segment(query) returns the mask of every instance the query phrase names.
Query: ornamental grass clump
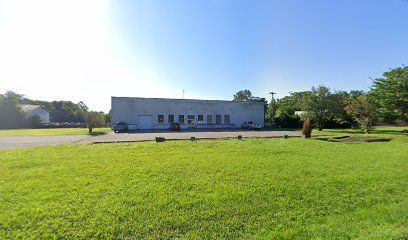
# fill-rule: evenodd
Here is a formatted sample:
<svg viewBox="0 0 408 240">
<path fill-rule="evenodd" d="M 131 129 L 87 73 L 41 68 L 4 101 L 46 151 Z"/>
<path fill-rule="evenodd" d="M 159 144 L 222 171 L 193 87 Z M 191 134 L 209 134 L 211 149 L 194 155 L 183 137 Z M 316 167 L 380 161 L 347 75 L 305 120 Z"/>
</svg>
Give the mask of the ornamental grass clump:
<svg viewBox="0 0 408 240">
<path fill-rule="evenodd" d="M 164 142 L 165 140 L 165 138 L 163 137 L 155 137 L 155 141 L 158 142 Z"/>
<path fill-rule="evenodd" d="M 312 131 L 312 127 L 311 123 L 310 118 L 306 118 L 303 124 L 302 135 L 306 138 L 310 138 L 311 136 Z"/>
</svg>

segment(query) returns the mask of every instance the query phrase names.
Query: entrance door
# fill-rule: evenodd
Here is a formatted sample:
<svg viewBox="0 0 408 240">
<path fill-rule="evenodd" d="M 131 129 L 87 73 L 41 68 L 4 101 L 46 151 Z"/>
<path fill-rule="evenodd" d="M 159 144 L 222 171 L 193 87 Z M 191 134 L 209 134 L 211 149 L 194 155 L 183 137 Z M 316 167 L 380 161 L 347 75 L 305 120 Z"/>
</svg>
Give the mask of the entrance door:
<svg viewBox="0 0 408 240">
<path fill-rule="evenodd" d="M 142 115 L 144 116 L 139 116 L 138 119 L 139 125 L 139 129 L 152 129 L 153 127 L 153 116 L 151 115 Z"/>
<path fill-rule="evenodd" d="M 187 121 L 188 125 L 190 128 L 194 128 L 195 120 L 195 115 L 188 115 L 187 117 Z"/>
</svg>

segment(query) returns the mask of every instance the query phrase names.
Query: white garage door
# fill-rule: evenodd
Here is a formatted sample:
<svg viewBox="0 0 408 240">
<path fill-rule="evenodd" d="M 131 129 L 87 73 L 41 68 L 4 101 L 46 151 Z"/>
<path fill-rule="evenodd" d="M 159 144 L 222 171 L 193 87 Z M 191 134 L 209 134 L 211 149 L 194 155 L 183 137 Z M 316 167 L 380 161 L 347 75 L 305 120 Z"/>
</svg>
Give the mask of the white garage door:
<svg viewBox="0 0 408 240">
<path fill-rule="evenodd" d="M 138 119 L 139 125 L 139 129 L 152 129 L 153 127 L 153 116 L 151 115 L 142 115 L 144 116 L 139 116 Z"/>
</svg>

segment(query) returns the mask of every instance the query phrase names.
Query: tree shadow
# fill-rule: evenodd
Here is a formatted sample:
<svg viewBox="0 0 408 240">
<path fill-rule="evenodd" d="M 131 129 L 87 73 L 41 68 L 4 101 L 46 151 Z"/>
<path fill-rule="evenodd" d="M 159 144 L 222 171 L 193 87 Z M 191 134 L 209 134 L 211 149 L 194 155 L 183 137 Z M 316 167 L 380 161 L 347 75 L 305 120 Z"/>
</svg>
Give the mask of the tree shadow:
<svg viewBox="0 0 408 240">
<path fill-rule="evenodd" d="M 93 131 L 92 133 L 88 133 L 88 135 L 93 136 L 97 136 L 107 134 L 107 132 L 99 131 Z"/>
<path fill-rule="evenodd" d="M 370 131 L 370 133 L 381 134 L 399 135 L 407 135 L 408 137 L 408 131 L 406 130 L 384 130 L 386 129 L 382 130 L 381 129 L 379 130 L 374 129 Z"/>
<path fill-rule="evenodd" d="M 393 130 L 395 129 L 377 129 L 373 128 L 375 129 L 370 130 L 370 134 L 378 134 L 397 135 L 404 135 L 408 136 L 408 132 L 407 129 Z M 360 129 L 354 129 L 356 130 L 351 129 L 333 130 L 329 129 L 325 131 L 328 132 L 336 133 L 349 134 L 364 134 L 364 131 Z"/>
</svg>

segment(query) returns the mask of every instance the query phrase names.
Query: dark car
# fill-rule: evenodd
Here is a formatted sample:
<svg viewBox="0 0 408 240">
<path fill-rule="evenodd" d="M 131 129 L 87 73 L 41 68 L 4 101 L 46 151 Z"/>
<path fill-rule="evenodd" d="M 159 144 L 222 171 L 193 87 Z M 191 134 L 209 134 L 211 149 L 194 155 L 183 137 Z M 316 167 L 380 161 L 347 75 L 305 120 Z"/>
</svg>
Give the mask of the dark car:
<svg viewBox="0 0 408 240">
<path fill-rule="evenodd" d="M 181 129 L 180 124 L 178 123 L 171 123 L 170 128 L 172 131 L 180 131 Z"/>
<path fill-rule="evenodd" d="M 113 127 L 113 131 L 116 133 L 123 132 L 128 132 L 128 124 L 125 122 L 120 122 L 116 123 Z"/>
</svg>

